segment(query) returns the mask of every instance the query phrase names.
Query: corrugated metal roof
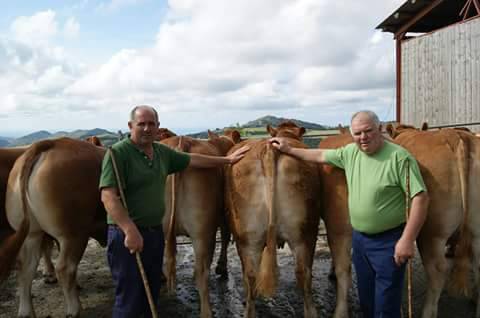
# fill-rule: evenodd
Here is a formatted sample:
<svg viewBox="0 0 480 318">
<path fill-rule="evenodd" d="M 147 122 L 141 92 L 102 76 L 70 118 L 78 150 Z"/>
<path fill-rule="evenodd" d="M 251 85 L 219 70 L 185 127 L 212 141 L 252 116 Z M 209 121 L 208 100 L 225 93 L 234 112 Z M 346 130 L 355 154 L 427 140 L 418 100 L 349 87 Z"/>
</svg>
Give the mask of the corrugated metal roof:
<svg viewBox="0 0 480 318">
<path fill-rule="evenodd" d="M 457 22 L 461 21 L 463 17 L 459 14 L 468 0 L 443 0 L 433 8 L 422 18 L 411 26 L 407 31 L 410 32 L 421 32 L 419 33 L 429 32 Z M 393 12 L 390 16 L 377 26 L 377 29 L 381 29 L 385 32 L 397 33 L 400 29 L 414 18 L 414 17 L 425 9 L 437 2 L 439 0 L 408 0 L 399 8 Z"/>
</svg>

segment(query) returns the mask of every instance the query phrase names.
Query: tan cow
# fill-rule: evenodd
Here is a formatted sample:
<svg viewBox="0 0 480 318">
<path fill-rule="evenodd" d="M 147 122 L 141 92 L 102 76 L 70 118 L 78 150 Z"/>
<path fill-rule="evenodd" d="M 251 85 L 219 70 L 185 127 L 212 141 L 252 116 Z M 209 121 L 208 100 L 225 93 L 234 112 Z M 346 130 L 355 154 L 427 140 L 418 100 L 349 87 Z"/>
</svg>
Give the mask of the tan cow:
<svg viewBox="0 0 480 318">
<path fill-rule="evenodd" d="M 406 127 L 395 128 L 388 126 L 389 130 L 396 142 L 404 147 L 416 158 L 429 193 L 430 201 L 427 218 L 417 240 L 417 245 L 422 258 L 428 280 L 426 296 L 422 317 L 427 318 L 437 317 L 438 300 L 445 283 L 448 270 L 448 264 L 446 254 L 446 245 L 453 258 L 452 289 L 467 294 L 469 287 L 469 278 L 472 262 L 475 276 L 475 291 L 478 292 L 478 284 L 480 265 L 480 198 L 478 191 L 480 187 L 480 140 L 470 133 L 452 129 L 444 129 L 437 131 L 419 131 Z M 480 317 L 480 306 L 478 306 L 476 317 Z"/>
<path fill-rule="evenodd" d="M 275 293 L 278 277 L 276 254 L 277 245 L 283 245 L 286 241 L 295 256 L 297 285 L 304 294 L 304 317 L 317 317 L 311 289 L 313 259 L 320 215 L 318 200 L 319 186 L 318 168 L 314 165 L 280 153 L 269 144 L 267 139 L 243 141 L 230 150 L 231 152 L 247 143 L 252 147 L 242 160 L 226 169 L 226 196 L 230 225 L 242 264 L 244 282 L 246 297 L 246 317 L 256 317 L 254 298 L 258 295 L 271 296 Z M 307 147 L 300 141 L 305 131 L 291 122 L 285 122 L 276 129 L 270 127 L 266 127 L 272 136 L 288 137 L 289 142 L 293 147 Z"/>
<path fill-rule="evenodd" d="M 224 181 L 222 168 L 203 169 L 193 168 L 187 168 L 186 170 L 168 177 L 166 188 L 166 212 L 163 223 L 166 237 L 165 260 L 165 274 L 169 290 L 173 292 L 175 283 L 175 236 L 184 235 L 191 238 L 195 255 L 195 267 L 194 274 L 200 298 L 201 317 L 205 318 L 212 316 L 208 290 L 208 279 L 210 267 L 215 248 L 217 227 L 222 226 L 222 246 L 217 268 L 217 272 L 226 276 L 227 254 L 227 247 L 230 235 L 226 228 L 226 222 L 224 206 Z M 231 138 L 224 136 L 218 136 L 210 132 L 208 141 L 195 139 L 187 137 L 173 137 L 165 139 L 162 143 L 176 149 L 190 153 L 197 153 L 215 156 L 224 156 L 240 137 L 238 132 L 234 131 L 230 133 Z"/>
<path fill-rule="evenodd" d="M 351 285 L 351 250 L 352 230 L 349 218 L 347 185 L 344 170 L 338 168 L 331 165 L 324 164 L 320 164 L 320 176 L 322 185 L 321 198 L 322 209 L 321 210 L 321 215 L 326 227 L 328 243 L 330 248 L 332 260 L 332 265 L 337 283 L 336 286 L 336 306 L 334 317 L 348 317 L 348 291 Z M 326 149 L 335 149 L 346 145 L 354 141 L 349 131 L 345 129 L 341 129 L 341 134 L 329 137 L 323 140 L 319 143 L 319 148 Z"/>
<path fill-rule="evenodd" d="M 99 179 L 104 150 L 86 142 L 66 138 L 41 141 L 33 144 L 15 163 L 10 173 L 6 195 L 6 206 L 8 222 L 16 231 L 2 242 L 0 260 L 0 278 L 4 278 L 18 254 L 19 316 L 35 316 L 31 298 L 31 285 L 40 257 L 40 247 L 46 234 L 58 241 L 60 250 L 56 267 L 56 273 L 64 293 L 66 305 L 66 315 L 75 317 L 79 315 L 81 307 L 76 286 L 76 270 L 90 236 L 102 243 L 106 242 L 106 219 L 98 188 Z"/>
</svg>

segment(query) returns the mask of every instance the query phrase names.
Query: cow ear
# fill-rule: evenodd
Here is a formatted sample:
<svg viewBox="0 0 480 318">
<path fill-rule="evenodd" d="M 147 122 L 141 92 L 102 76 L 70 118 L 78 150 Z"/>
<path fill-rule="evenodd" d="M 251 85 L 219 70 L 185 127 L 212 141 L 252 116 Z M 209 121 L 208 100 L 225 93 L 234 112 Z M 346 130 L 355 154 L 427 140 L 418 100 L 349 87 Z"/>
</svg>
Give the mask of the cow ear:
<svg viewBox="0 0 480 318">
<path fill-rule="evenodd" d="M 208 131 L 207 130 L 209 139 L 215 139 L 220 137 L 215 133 L 209 130 Z"/>
<path fill-rule="evenodd" d="M 241 142 L 241 137 L 239 131 L 235 130 L 233 130 L 231 134 L 231 137 L 234 143 L 236 144 L 240 142 Z"/>
<path fill-rule="evenodd" d="M 393 125 L 390 123 L 386 125 L 386 130 L 388 134 L 389 134 L 391 138 L 394 138 L 395 136 L 395 129 L 394 125 Z"/>
<path fill-rule="evenodd" d="M 427 122 L 423 122 L 421 126 L 421 130 L 423 131 L 427 131 L 429 128 L 428 124 Z"/>
<path fill-rule="evenodd" d="M 300 127 L 298 130 L 298 136 L 301 137 L 305 134 L 306 131 L 304 127 Z"/>
<path fill-rule="evenodd" d="M 266 126 L 267 130 L 272 137 L 275 137 L 277 134 L 277 130 L 269 125 Z"/>
</svg>

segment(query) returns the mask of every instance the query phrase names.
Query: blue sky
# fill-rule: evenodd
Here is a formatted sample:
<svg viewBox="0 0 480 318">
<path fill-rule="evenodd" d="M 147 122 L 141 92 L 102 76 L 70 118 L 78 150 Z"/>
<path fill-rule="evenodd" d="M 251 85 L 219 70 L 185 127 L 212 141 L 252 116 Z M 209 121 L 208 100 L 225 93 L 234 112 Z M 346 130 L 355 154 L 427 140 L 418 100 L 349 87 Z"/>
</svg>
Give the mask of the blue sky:
<svg viewBox="0 0 480 318">
<path fill-rule="evenodd" d="M 375 27 L 404 2 L 399 0 L 369 0 L 369 6 L 357 1 L 301 0 L 226 1 L 222 0 L 123 0 L 33 1 L 19 0 L 3 3 L 0 15 L 0 136 L 21 135 L 41 129 L 51 131 L 85 129 L 98 127 L 115 130 L 127 128 L 129 110 L 135 105 L 148 104 L 156 107 L 160 114 L 161 125 L 181 133 L 247 122 L 266 114 L 332 125 L 348 122 L 352 112 L 362 109 L 374 109 L 384 121 L 394 118 L 394 43 L 392 35 L 376 31 Z"/>
</svg>

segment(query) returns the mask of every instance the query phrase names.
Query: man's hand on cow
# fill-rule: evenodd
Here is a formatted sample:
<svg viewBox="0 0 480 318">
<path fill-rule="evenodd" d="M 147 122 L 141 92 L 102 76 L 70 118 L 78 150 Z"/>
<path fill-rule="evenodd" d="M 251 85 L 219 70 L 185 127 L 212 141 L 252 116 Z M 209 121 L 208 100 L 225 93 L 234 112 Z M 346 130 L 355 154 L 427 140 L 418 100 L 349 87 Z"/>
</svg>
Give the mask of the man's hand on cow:
<svg viewBox="0 0 480 318">
<path fill-rule="evenodd" d="M 414 256 L 414 250 L 415 248 L 414 241 L 409 240 L 402 237 L 396 244 L 395 247 L 394 259 L 397 266 L 400 266 L 406 262 L 411 258 Z"/>
<path fill-rule="evenodd" d="M 282 152 L 287 153 L 289 153 L 291 147 L 290 146 L 285 138 L 279 137 L 272 137 L 274 138 L 270 138 L 268 142 L 275 148 Z"/>
<path fill-rule="evenodd" d="M 132 254 L 136 252 L 141 252 L 143 249 L 143 238 L 138 229 L 134 224 L 133 226 L 129 227 L 127 231 L 125 233 L 125 237 L 124 244 L 125 246 Z"/>
<path fill-rule="evenodd" d="M 250 146 L 246 145 L 238 149 L 229 155 L 227 157 L 231 165 L 237 162 L 244 157 L 246 152 L 250 150 Z"/>
</svg>

